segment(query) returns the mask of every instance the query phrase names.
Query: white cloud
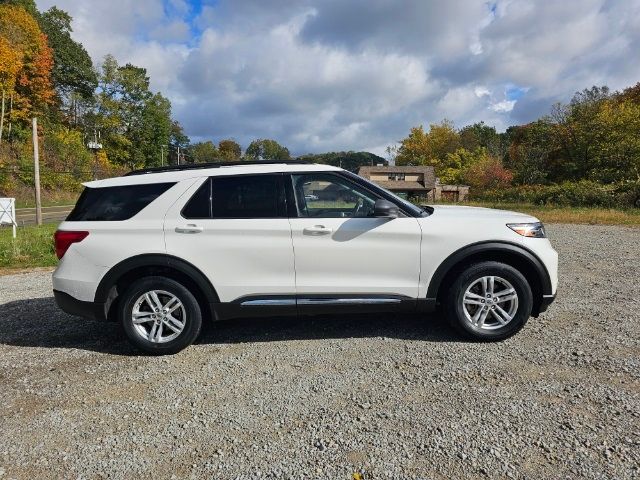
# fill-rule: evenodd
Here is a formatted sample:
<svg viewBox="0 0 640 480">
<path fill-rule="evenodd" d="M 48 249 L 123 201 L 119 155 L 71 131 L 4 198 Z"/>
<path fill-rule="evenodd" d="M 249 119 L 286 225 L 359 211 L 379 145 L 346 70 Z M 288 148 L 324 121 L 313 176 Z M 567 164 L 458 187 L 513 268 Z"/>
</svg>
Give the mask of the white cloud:
<svg viewBox="0 0 640 480">
<path fill-rule="evenodd" d="M 147 68 L 154 86 L 172 99 L 174 112 L 192 137 L 203 138 L 235 137 L 245 145 L 254 137 L 273 137 L 297 153 L 335 149 L 380 149 L 404 136 L 412 125 L 434 123 L 446 117 L 461 125 L 481 120 L 502 129 L 511 124 L 533 120 L 557 100 L 567 101 L 573 92 L 599 83 L 619 90 L 640 80 L 640 63 L 632 61 L 640 49 L 640 0 L 614 2 L 607 0 L 584 0 L 577 9 L 575 2 L 533 2 L 526 0 L 451 0 L 447 2 L 372 0 L 274 0 L 266 3 L 260 0 L 206 0 L 198 14 L 186 0 L 114 0 L 99 3 L 76 0 L 39 0 L 40 10 L 55 4 L 73 15 L 74 37 L 83 43 L 97 63 L 107 53 L 113 53 L 120 62 L 130 62 Z"/>
<path fill-rule="evenodd" d="M 509 112 L 513 109 L 517 101 L 513 100 L 504 100 L 499 102 L 491 104 L 490 108 L 496 112 L 504 113 Z"/>
<path fill-rule="evenodd" d="M 491 92 L 485 87 L 477 86 L 479 87 L 475 87 L 474 92 L 477 97 L 480 98 L 491 95 Z"/>
</svg>

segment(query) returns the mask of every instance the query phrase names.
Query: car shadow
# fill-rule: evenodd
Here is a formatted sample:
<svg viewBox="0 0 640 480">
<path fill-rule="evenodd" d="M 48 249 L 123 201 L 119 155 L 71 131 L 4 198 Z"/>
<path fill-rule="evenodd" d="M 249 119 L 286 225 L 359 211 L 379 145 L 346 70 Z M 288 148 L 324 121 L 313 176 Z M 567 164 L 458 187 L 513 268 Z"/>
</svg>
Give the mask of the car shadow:
<svg viewBox="0 0 640 480">
<path fill-rule="evenodd" d="M 419 340 L 427 342 L 458 342 L 462 341 L 440 316 L 429 316 L 413 314 L 381 314 L 358 314 L 240 319 L 227 320 L 214 323 L 208 322 L 196 344 L 222 344 L 283 341 L 290 340 L 310 340 L 383 337 L 401 339 Z M 130 346 L 120 325 L 116 323 L 87 320 L 69 315 L 59 310 L 52 297 L 13 301 L 3 304 L 0 319 L 0 344 L 19 347 L 80 349 L 115 355 L 140 355 L 139 351 Z"/>
</svg>

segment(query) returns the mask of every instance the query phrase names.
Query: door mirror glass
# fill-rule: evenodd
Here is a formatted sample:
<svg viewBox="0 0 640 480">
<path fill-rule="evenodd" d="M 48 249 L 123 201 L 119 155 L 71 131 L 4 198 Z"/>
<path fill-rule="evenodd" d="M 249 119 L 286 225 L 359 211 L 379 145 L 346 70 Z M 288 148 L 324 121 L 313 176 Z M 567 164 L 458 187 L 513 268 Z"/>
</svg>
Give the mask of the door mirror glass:
<svg viewBox="0 0 640 480">
<path fill-rule="evenodd" d="M 391 202 L 383 199 L 379 199 L 375 202 L 374 209 L 374 217 L 394 219 L 398 217 L 399 211 L 398 206 Z"/>
</svg>

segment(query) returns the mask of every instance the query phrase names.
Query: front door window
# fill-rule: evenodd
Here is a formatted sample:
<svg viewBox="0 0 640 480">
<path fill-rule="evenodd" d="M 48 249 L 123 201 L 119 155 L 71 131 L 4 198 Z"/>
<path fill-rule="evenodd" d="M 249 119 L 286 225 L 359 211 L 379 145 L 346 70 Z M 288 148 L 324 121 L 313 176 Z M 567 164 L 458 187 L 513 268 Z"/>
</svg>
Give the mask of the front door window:
<svg viewBox="0 0 640 480">
<path fill-rule="evenodd" d="M 292 176 L 296 200 L 297 212 L 299 217 L 331 218 L 340 218 L 373 217 L 374 207 L 377 197 L 373 194 L 353 183 L 336 175 L 328 174 L 300 174 Z"/>
</svg>

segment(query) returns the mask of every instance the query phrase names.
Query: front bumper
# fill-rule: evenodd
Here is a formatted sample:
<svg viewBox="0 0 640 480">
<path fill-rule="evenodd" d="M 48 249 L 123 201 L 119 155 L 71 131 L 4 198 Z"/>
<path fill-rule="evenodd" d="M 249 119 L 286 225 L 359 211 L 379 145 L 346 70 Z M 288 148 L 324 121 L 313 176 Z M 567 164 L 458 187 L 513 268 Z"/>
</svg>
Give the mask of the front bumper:
<svg viewBox="0 0 640 480">
<path fill-rule="evenodd" d="M 53 292 L 56 303 L 60 309 L 69 314 L 93 320 L 105 320 L 106 318 L 103 303 L 99 303 L 79 300 L 64 292 L 57 290 L 53 290 Z"/>
</svg>

